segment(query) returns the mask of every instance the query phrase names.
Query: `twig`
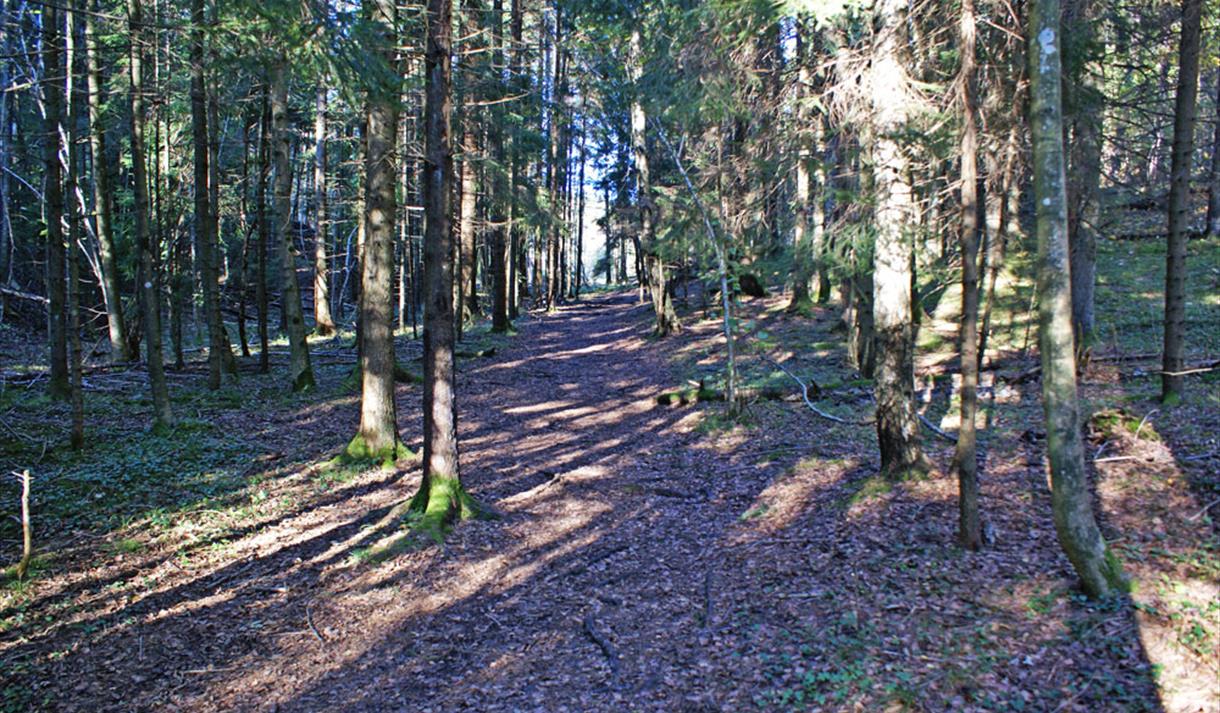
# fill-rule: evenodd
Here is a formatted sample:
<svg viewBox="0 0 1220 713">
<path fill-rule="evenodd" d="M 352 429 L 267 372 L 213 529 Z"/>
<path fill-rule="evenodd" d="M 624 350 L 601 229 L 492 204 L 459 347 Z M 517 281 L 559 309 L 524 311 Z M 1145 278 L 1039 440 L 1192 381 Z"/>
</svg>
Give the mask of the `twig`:
<svg viewBox="0 0 1220 713">
<path fill-rule="evenodd" d="M 938 427 L 923 415 L 919 414 L 918 416 L 921 422 L 940 437 L 950 442 L 957 443 L 957 438 L 947 433 Z"/>
<path fill-rule="evenodd" d="M 825 412 L 819 409 L 810 399 L 808 395 L 808 388 L 805 382 L 798 377 L 784 365 L 763 354 L 762 358 L 779 368 L 799 384 L 802 390 L 802 398 L 806 406 L 815 414 L 825 419 L 842 424 L 862 426 L 872 425 L 873 421 L 857 421 L 844 419 Z"/>
<path fill-rule="evenodd" d="M 1216 499 L 1206 505 L 1198 512 L 1192 516 L 1188 517 L 1187 520 L 1192 522 L 1202 517 L 1209 510 L 1213 507 L 1220 504 L 1220 499 Z"/>
<path fill-rule="evenodd" d="M 23 538 L 23 555 L 16 568 L 16 575 L 18 579 L 24 580 L 32 557 L 32 532 L 30 520 L 30 474 L 28 469 L 18 473 L 13 473 L 20 481 L 22 485 L 21 506 L 21 519 Z"/>
<path fill-rule="evenodd" d="M 1155 408 L 1144 416 L 1136 430 L 1134 434 L 1134 438 L 1138 440 L 1140 433 L 1150 417 L 1159 412 L 1159 408 Z"/>
<path fill-rule="evenodd" d="M 313 619 L 311 611 L 312 602 L 307 602 L 306 607 L 306 615 L 307 623 L 311 631 L 320 643 L 326 644 L 326 640 L 315 625 Z"/>
<path fill-rule="evenodd" d="M 616 650 L 606 637 L 598 631 L 593 620 L 592 614 L 585 616 L 583 622 L 583 626 L 585 631 L 588 635 L 598 646 L 606 657 L 611 673 L 611 680 L 616 682 L 618 675 L 618 655 Z"/>
</svg>

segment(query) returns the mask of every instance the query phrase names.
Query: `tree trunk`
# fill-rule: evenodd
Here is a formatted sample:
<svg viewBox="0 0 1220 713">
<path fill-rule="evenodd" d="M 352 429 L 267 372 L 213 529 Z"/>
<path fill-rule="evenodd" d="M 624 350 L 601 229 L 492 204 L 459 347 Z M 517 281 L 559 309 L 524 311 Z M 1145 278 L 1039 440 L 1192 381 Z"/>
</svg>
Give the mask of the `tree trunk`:
<svg viewBox="0 0 1220 713">
<path fill-rule="evenodd" d="M 875 382 L 877 428 L 882 471 L 893 477 L 929 468 L 920 444 L 920 427 L 914 404 L 912 306 L 913 247 L 910 229 L 918 219 L 908 175 L 909 167 L 899 136 L 907 125 L 910 98 L 906 95 L 907 79 L 900 51 L 905 2 L 898 0 L 881 1 L 881 22 L 875 42 L 871 84 L 875 134 L 872 147 L 876 204 L 876 237 L 873 280 L 874 341 L 877 360 Z"/>
<path fill-rule="evenodd" d="M 260 373 L 269 373 L 269 325 L 268 268 L 267 261 L 270 238 L 270 229 L 267 200 L 267 193 L 270 171 L 270 110 L 269 89 L 265 84 L 263 88 L 260 116 L 260 134 L 258 154 L 259 172 L 256 189 L 257 230 L 256 261 L 256 306 L 260 347 L 259 368 Z"/>
<path fill-rule="evenodd" d="M 67 303 L 67 327 L 71 421 L 70 444 L 76 450 L 82 449 L 85 443 L 84 428 L 81 326 L 81 282 L 80 278 L 81 202 L 77 201 L 80 171 L 80 128 L 81 122 L 80 103 L 80 77 L 77 71 L 77 7 L 72 7 L 66 12 L 65 53 L 65 72 L 67 79 L 68 120 L 67 173 L 68 216 L 69 231 L 68 236 L 66 299 Z M 84 4 L 79 0 L 74 0 L 73 5 Z"/>
<path fill-rule="evenodd" d="M 1210 238 L 1220 237 L 1220 70 L 1216 71 L 1217 83 L 1214 105 L 1217 111 L 1216 123 L 1212 145 L 1212 156 L 1209 185 L 1209 199 L 1205 231 Z"/>
<path fill-rule="evenodd" d="M 1179 52 L 1179 76 L 1176 100 L 1168 208 L 1168 241 L 1166 272 L 1163 363 L 1162 368 L 1162 402 L 1172 405 L 1179 401 L 1184 382 L 1185 356 L 1186 255 L 1190 219 L 1190 188 L 1199 69 L 1202 0 L 1183 0 L 1181 38 Z"/>
<path fill-rule="evenodd" d="M 278 57 L 273 63 L 270 73 L 271 145 L 275 174 L 274 197 L 274 213 L 278 228 L 277 238 L 282 277 L 281 303 L 290 350 L 289 375 L 292 391 L 310 390 L 315 386 L 306 334 L 293 245 L 291 204 L 292 176 L 289 158 L 290 136 L 288 129 L 288 82 L 285 57 Z"/>
<path fill-rule="evenodd" d="M 142 68 L 145 40 L 140 0 L 127 0 L 130 46 L 129 53 L 132 172 L 135 198 L 134 211 L 136 241 L 140 253 L 142 312 L 147 365 L 154 406 L 154 428 L 162 429 L 171 428 L 174 422 L 163 363 L 160 311 L 160 297 L 156 256 L 159 251 L 153 242 L 149 227 L 149 200 L 145 150 L 145 127 L 144 88 Z"/>
<path fill-rule="evenodd" d="M 455 371 L 454 367 L 453 238 L 450 223 L 450 204 L 453 181 L 453 163 L 451 139 L 452 94 L 451 83 L 452 0 L 428 0 L 425 63 L 425 153 L 424 190 L 425 216 L 424 263 L 424 312 L 423 473 L 420 488 L 409 507 L 422 515 L 421 528 L 438 536 L 454 520 L 477 516 L 482 510 L 475 500 L 464 492 L 460 479 L 458 455 Z"/>
<path fill-rule="evenodd" d="M 634 167 L 636 171 L 641 225 L 639 241 L 655 314 L 655 334 L 665 336 L 680 330 L 681 326 L 675 313 L 666 283 L 665 265 L 656 245 L 655 230 L 656 205 L 651 194 L 650 169 L 645 136 L 647 118 L 642 102 L 642 81 L 643 62 L 640 29 L 636 26 L 632 29 L 628 59 L 628 75 L 634 86 L 631 107 L 631 138 Z"/>
<path fill-rule="evenodd" d="M 1068 59 L 1068 67 L 1073 68 L 1073 76 L 1064 77 L 1064 100 L 1070 132 L 1067 176 L 1068 218 L 1074 337 L 1077 353 L 1082 356 L 1091 345 L 1095 326 L 1094 296 L 1096 281 L 1096 245 L 1102 144 L 1100 91 L 1093 87 L 1092 69 L 1084 53 L 1090 52 L 1094 39 L 1093 24 L 1096 20 L 1092 0 L 1067 0 L 1063 19 L 1065 30 L 1074 39 L 1064 50 L 1069 53 L 1077 52 L 1082 56 Z"/>
<path fill-rule="evenodd" d="M 45 112 L 44 131 L 44 210 L 46 229 L 46 242 L 45 247 L 47 292 L 49 299 L 48 332 L 50 347 L 50 368 L 49 391 L 54 399 L 67 399 L 70 395 L 70 383 L 68 370 L 67 335 L 65 321 L 65 248 L 63 226 L 65 207 L 62 181 L 61 146 L 60 136 L 63 122 L 63 70 L 61 62 L 62 26 L 59 8 L 47 7 L 42 20 Z"/>
<path fill-rule="evenodd" d="M 399 88 L 389 82 L 369 88 L 366 108 L 365 199 L 364 206 L 366 230 L 362 265 L 361 312 L 361 417 L 358 433 L 346 448 L 348 458 L 392 462 L 397 459 L 401 445 L 397 430 L 394 392 L 393 291 L 395 223 L 397 211 L 396 186 L 398 178 L 396 159 L 400 101 Z M 395 56 L 397 10 L 393 0 L 376 0 L 367 9 L 377 33 L 375 50 L 379 61 L 385 63 L 388 77 L 397 75 Z"/>
<path fill-rule="evenodd" d="M 221 386 L 223 348 L 221 344 L 220 332 L 223 328 L 218 299 L 219 289 L 215 255 L 218 237 L 213 234 L 215 224 L 211 221 L 208 126 L 208 120 L 204 72 L 204 43 L 203 38 L 204 0 L 192 0 L 191 21 L 191 83 L 190 90 L 192 135 L 194 152 L 194 226 L 197 254 L 199 259 L 205 316 L 209 337 L 208 360 L 208 388 L 215 390 Z"/>
<path fill-rule="evenodd" d="M 962 115 L 960 195 L 961 205 L 962 312 L 960 332 L 961 407 L 960 412 L 960 425 L 954 458 L 959 484 L 959 542 L 965 549 L 978 550 L 982 544 L 978 499 L 976 436 L 977 391 L 979 366 L 977 352 L 979 299 L 977 262 L 979 227 L 977 108 L 974 95 L 975 73 L 976 20 L 974 0 L 962 0 L 960 23 L 961 54 L 960 97 Z"/>
<path fill-rule="evenodd" d="M 511 187 L 504 174 L 509 154 L 505 149 L 505 134 L 503 126 L 505 113 L 500 103 L 492 107 L 492 118 L 488 128 L 488 142 L 494 165 L 490 170 L 490 184 L 491 194 L 489 247 L 491 254 L 492 332 L 503 333 L 509 331 L 509 266 L 507 213 L 513 198 Z M 501 76 L 507 59 L 503 33 L 503 0 L 494 0 L 489 22 L 493 52 L 493 69 L 496 76 Z M 505 82 L 497 82 L 493 99 L 503 99 L 505 92 Z"/>
<path fill-rule="evenodd" d="M 1121 585 L 1122 575 L 1099 532 L 1091 506 L 1080 427 L 1072 317 L 1062 103 L 1060 9 L 1060 0 L 1033 0 L 1029 19 L 1031 95 L 1030 121 L 1034 160 L 1034 189 L 1038 251 L 1039 335 L 1042 375 L 1042 393 L 1047 432 L 1048 459 L 1050 463 L 1053 517 L 1060 542 L 1090 596 L 1105 596 Z"/>
<path fill-rule="evenodd" d="M 475 303 L 476 255 L 476 229 L 477 185 L 474 158 L 477 151 L 473 111 L 468 106 L 463 122 L 461 177 L 461 194 L 459 210 L 459 261 L 460 267 L 456 292 L 458 301 L 456 333 L 460 339 L 465 323 L 472 318 L 477 307 Z"/>
<path fill-rule="evenodd" d="M 87 74 L 87 98 L 90 129 L 90 148 L 92 156 L 92 178 L 96 234 L 99 247 L 98 259 L 101 275 L 100 285 L 107 316 L 112 361 L 136 361 L 139 357 L 128 340 L 123 310 L 115 250 L 113 212 L 113 195 L 106 151 L 105 128 L 102 122 L 102 113 L 104 88 L 99 55 L 100 47 L 95 34 L 93 13 L 83 12 Z"/>
<path fill-rule="evenodd" d="M 810 160 L 813 152 L 810 144 L 811 120 L 807 94 L 808 88 L 812 82 L 812 73 L 809 68 L 808 29 L 806 23 L 798 23 L 796 38 L 796 60 L 799 64 L 796 83 L 797 121 L 797 147 L 795 185 L 795 218 L 793 241 L 795 256 L 793 262 L 793 294 L 786 311 L 803 314 L 809 314 L 813 307 L 811 288 L 813 273 L 813 257 L 810 242 L 810 207 L 811 189 Z"/>
<path fill-rule="evenodd" d="M 994 224 L 989 224 L 987 232 L 987 246 L 984 259 L 985 265 L 985 287 L 983 292 L 986 296 L 979 335 L 978 358 L 980 369 L 985 354 L 990 332 L 991 320 L 999 275 L 1003 267 L 1009 223 L 1011 218 L 1011 195 L 1013 188 L 1018 149 L 1019 126 L 1015 125 L 1010 129 L 1005 150 L 1004 167 L 999 173 L 999 178 L 988 192 L 993 197 L 994 211 L 988 210 L 988 215 L 995 214 Z"/>
<path fill-rule="evenodd" d="M 327 89 L 320 85 L 316 92 L 314 134 L 315 149 L 314 178 L 315 206 L 314 285 L 314 307 L 315 333 L 319 336 L 331 336 L 336 329 L 330 310 L 329 295 L 330 270 L 328 264 L 329 236 L 329 223 L 327 219 L 327 179 L 326 175 L 327 145 L 326 113 L 327 109 Z M 391 272 L 394 265 L 391 260 Z"/>
</svg>

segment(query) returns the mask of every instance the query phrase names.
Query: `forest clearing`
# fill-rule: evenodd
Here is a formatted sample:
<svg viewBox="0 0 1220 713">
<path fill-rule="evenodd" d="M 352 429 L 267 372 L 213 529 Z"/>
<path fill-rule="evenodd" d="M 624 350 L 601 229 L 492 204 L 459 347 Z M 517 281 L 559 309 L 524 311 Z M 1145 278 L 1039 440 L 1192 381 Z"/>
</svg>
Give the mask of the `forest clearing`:
<svg viewBox="0 0 1220 713">
<path fill-rule="evenodd" d="M 499 0 L 334 3 L 321 0 L 0 0 L 0 711 L 1097 711 L 1220 712 L 1220 12 L 1201 0 L 1108 4 L 1085 0 L 610 2 Z"/>
</svg>

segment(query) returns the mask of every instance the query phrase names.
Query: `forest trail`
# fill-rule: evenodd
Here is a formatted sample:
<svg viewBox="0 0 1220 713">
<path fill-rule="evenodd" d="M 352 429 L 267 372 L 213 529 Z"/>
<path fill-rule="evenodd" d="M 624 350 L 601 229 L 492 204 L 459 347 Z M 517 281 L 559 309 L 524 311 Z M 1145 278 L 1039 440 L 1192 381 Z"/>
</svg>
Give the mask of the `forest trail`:
<svg viewBox="0 0 1220 713">
<path fill-rule="evenodd" d="M 994 421 L 981 497 L 999 539 L 982 552 L 965 554 L 955 544 L 956 481 L 946 474 L 897 484 L 878 479 L 872 428 L 823 422 L 792 403 L 764 400 L 748 407 L 744 427 L 725 421 L 718 406 L 658 406 L 656 397 L 696 371 L 718 368 L 722 344 L 717 321 L 690 315 L 683 333 L 659 341 L 650 336 L 651 310 L 630 291 L 598 295 L 522 320 L 494 357 L 461 359 L 458 379 L 463 479 L 471 492 L 504 513 L 503 520 L 460 523 L 439 547 L 421 536 L 408 537 L 386 514 L 418 488 L 418 466 L 344 474 L 324 466 L 356 425 L 358 399 L 336 385 L 351 364 L 334 362 L 317 396 L 215 414 L 218 430 L 245 434 L 263 452 L 248 469 L 250 486 L 228 497 L 236 511 L 189 505 L 159 531 L 146 524 L 115 531 L 44 579 L 30 611 L 59 612 L 53 623 L 0 633 L 0 662 L 31 661 L 23 677 L 47 709 L 73 711 L 180 710 L 289 711 L 654 711 L 983 709 L 1160 710 L 1137 620 L 1129 613 L 1081 605 L 1071 596 L 1071 572 L 1056 543 L 1037 443 L 1025 439 L 1038 402 L 1025 398 Z M 779 298 L 751 302 L 748 315 L 784 339 L 807 342 L 834 320 L 789 317 Z M 1154 500 L 1179 513 L 1198 510 L 1159 491 L 1135 498 L 1128 489 L 1105 493 L 1107 516 L 1134 533 Z M 792 368 L 844 381 L 830 398 L 840 413 L 868 408 L 868 392 L 852 386 L 838 358 L 788 356 Z M 419 386 L 398 386 L 399 424 L 412 447 L 420 442 Z M 935 461 L 948 462 L 949 448 L 927 442 Z M 1186 702 L 1163 710 L 1190 710 L 1199 700 L 1187 690 Z M 399 359 L 408 364 L 417 343 L 403 342 Z"/>
<path fill-rule="evenodd" d="M 503 520 L 459 524 L 441 547 L 421 542 L 379 565 L 361 561 L 370 546 L 395 542 L 399 532 L 382 519 L 390 507 L 416 490 L 419 468 L 366 473 L 294 509 L 223 538 L 225 557 L 182 578 L 172 557 L 142 563 L 141 571 L 168 570 L 172 586 L 121 601 L 105 596 L 94 604 L 125 604 L 99 620 L 104 633 L 51 665 L 57 673 L 39 683 L 63 710 L 124 710 L 166 706 L 190 710 L 617 710 L 628 704 L 665 711 L 711 703 L 715 684 L 706 653 L 712 629 L 703 624 L 727 620 L 722 588 L 741 574 L 726 567 L 719 545 L 773 468 L 741 464 L 717 455 L 694 428 L 698 411 L 657 405 L 656 395 L 673 386 L 672 350 L 693 348 L 709 335 L 687 334 L 660 343 L 649 336 L 650 307 L 628 291 L 589 298 L 519 324 L 521 331 L 492 359 L 462 359 L 458 383 L 463 477 L 470 491 L 503 512 Z M 281 442 L 291 463 L 308 464 L 308 456 L 352 429 L 354 403 L 323 404 L 289 413 L 269 414 L 251 435 L 298 434 Z M 418 386 L 399 386 L 399 421 L 408 444 L 419 444 Z M 286 481 L 317 479 L 317 464 L 295 473 L 287 462 L 279 472 Z M 96 587 L 134 574 L 121 571 L 84 583 Z"/>
</svg>

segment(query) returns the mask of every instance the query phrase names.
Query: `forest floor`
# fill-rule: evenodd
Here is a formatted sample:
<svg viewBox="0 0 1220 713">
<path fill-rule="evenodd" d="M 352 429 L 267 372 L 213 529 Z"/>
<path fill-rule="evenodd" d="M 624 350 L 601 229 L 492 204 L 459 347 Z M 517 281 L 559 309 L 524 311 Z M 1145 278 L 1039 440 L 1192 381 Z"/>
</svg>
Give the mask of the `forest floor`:
<svg viewBox="0 0 1220 713">
<path fill-rule="evenodd" d="M 64 410 L 23 385 L 5 387 L 0 462 L 35 471 L 35 577 L 0 588 L 0 710 L 549 711 L 925 710 L 1220 711 L 1220 546 L 1218 542 L 1220 387 L 1215 372 L 1191 376 L 1184 406 L 1158 410 L 1151 362 L 1136 353 L 1099 355 L 1086 373 L 1089 453 L 1102 526 L 1136 585 L 1132 599 L 1095 603 L 1081 597 L 1055 539 L 1044 472 L 1041 415 L 1031 357 L 1013 349 L 984 374 L 981 502 L 990 542 L 979 554 L 956 548 L 956 483 L 949 469 L 953 444 L 929 433 L 925 445 L 940 471 L 896 484 L 879 478 L 872 427 L 832 422 L 808 411 L 776 361 L 822 389 L 818 407 L 851 421 L 871 415 L 870 386 L 845 365 L 828 309 L 805 318 L 786 314 L 782 296 L 744 302 L 742 368 L 748 386 L 789 395 L 755 400 L 733 419 L 720 403 L 662 404 L 657 397 L 716 377 L 724 354 L 718 318 L 691 305 L 683 333 L 660 341 L 649 336 L 650 309 L 629 292 L 595 294 L 550 314 L 523 318 L 512 338 L 472 332 L 466 344 L 497 349 L 493 356 L 459 361 L 461 472 L 469 490 L 504 513 L 501 520 L 461 523 L 440 546 L 386 517 L 419 483 L 417 465 L 360 471 L 329 464 L 357 426 L 358 397 L 343 385 L 353 354 L 336 341 L 314 344 L 320 387 L 313 395 L 284 396 L 279 378 L 247 374 L 218 392 L 206 392 L 200 364 L 170 374 L 181 424 L 169 435 L 146 432 L 148 405 L 141 371 L 99 370 L 89 374 L 88 451 L 75 456 L 63 444 Z M 933 353 L 921 358 L 919 384 L 924 416 L 952 434 L 952 363 Z M 398 386 L 399 422 L 409 445 L 420 443 L 419 386 Z M 5 517 L 0 537 L 6 559 L 18 552 L 18 530 Z M 9 329 L 0 350 L 20 356 L 23 342 Z M 399 358 L 410 367 L 419 343 L 403 340 Z M 11 514 L 11 483 L 4 483 L 4 514 Z"/>
</svg>

